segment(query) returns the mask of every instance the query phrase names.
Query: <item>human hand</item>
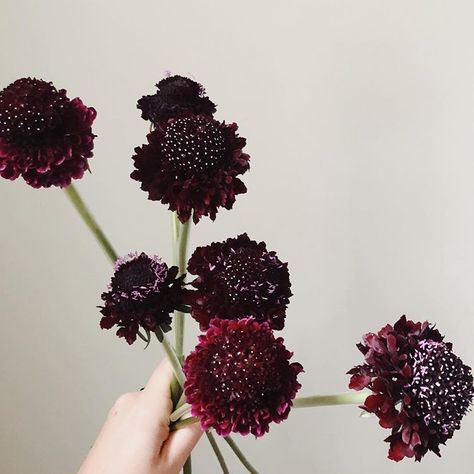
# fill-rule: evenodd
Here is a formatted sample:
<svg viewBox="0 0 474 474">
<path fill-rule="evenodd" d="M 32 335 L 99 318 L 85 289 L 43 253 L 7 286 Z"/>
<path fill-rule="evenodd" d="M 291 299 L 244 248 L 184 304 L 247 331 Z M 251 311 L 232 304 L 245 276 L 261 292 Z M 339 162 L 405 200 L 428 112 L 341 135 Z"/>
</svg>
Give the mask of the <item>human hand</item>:
<svg viewBox="0 0 474 474">
<path fill-rule="evenodd" d="M 173 378 L 173 371 L 168 361 L 164 360 L 156 369 L 144 389 L 139 392 L 132 392 L 121 396 L 113 406 L 99 435 L 80 469 L 78 474 L 176 474 L 180 472 L 186 460 L 202 434 L 199 424 L 192 424 L 170 433 L 169 428 L 169 420 L 173 406 L 169 389 Z"/>
</svg>

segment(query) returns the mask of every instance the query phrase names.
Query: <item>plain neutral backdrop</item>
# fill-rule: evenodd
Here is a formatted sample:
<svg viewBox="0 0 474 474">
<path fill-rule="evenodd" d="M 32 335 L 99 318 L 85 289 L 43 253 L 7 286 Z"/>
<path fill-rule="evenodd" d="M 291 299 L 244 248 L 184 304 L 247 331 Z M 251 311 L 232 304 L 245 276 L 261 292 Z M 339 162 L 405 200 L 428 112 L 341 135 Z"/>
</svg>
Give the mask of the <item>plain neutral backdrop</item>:
<svg viewBox="0 0 474 474">
<path fill-rule="evenodd" d="M 209 95 L 218 105 L 217 118 L 238 123 L 251 155 L 251 171 L 244 177 L 249 193 L 239 197 L 232 211 L 220 211 L 214 224 L 207 219 L 192 228 L 191 247 L 244 233 L 263 241 L 289 263 L 294 291 L 283 336 L 304 367 L 302 395 L 345 392 L 348 380 L 345 371 L 362 360 L 355 346 L 362 334 L 395 320 L 405 312 L 411 319 L 435 322 L 466 363 L 474 365 L 474 55 L 473 2 L 467 1 L 416 0 L 298 1 L 38 1 L 0 0 L 0 89 L 24 75 L 47 79 L 98 110 L 92 173 L 76 184 L 120 254 L 142 249 L 170 259 L 169 213 L 163 205 L 150 201 L 131 178 L 133 148 L 144 142 L 148 124 L 141 120 L 135 101 L 151 92 L 167 70 L 195 78 L 206 86 Z M 122 393 L 140 388 L 163 354 L 157 343 L 144 350 L 140 341 L 131 347 L 98 326 L 100 297 L 112 274 L 110 265 L 60 189 L 34 190 L 22 182 L 0 181 L 1 234 L 0 317 L 0 473 L 5 474 L 74 474 L 94 439 L 112 402 Z M 471 473 L 474 432 L 474 415 L 467 415 L 462 428 L 442 450 L 443 458 L 428 454 L 420 465 L 410 459 L 398 464 L 386 460 L 388 431 L 379 427 L 375 418 L 360 418 L 356 406 L 293 410 L 287 422 L 274 426 L 264 439 L 240 439 L 247 454 L 262 473 Z M 205 439 L 193 456 L 195 474 L 220 472 Z M 196 324 L 190 323 L 186 343 L 188 351 L 195 345 Z M 232 474 L 244 472 L 225 445 Z"/>
</svg>

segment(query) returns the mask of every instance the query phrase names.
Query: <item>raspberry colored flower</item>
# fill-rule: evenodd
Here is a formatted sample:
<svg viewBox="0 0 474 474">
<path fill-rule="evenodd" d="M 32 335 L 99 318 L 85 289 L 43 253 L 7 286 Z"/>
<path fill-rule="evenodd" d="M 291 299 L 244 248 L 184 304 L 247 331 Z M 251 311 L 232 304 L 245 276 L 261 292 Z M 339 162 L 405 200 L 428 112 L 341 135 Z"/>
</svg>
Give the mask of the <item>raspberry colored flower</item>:
<svg viewBox="0 0 474 474">
<path fill-rule="evenodd" d="M 251 316 L 260 322 L 267 321 L 272 329 L 281 330 L 284 326 L 287 305 L 292 294 L 287 263 L 282 263 L 274 251 L 267 251 L 265 242 L 258 243 L 249 239 L 246 233 L 234 238 L 230 238 L 221 243 L 213 243 L 207 246 L 197 248 L 188 262 L 188 272 L 198 276 L 192 283 L 196 290 L 191 301 L 192 315 L 200 324 L 201 329 L 205 330 L 214 317 L 224 319 L 236 319 Z"/>
<path fill-rule="evenodd" d="M 150 200 L 159 201 L 169 205 L 170 210 L 176 211 L 181 222 L 186 222 L 192 214 L 196 224 L 203 215 L 208 215 L 214 221 L 219 207 L 232 208 L 236 194 L 246 193 L 246 187 L 238 177 L 249 169 L 249 156 L 241 151 L 247 141 L 236 134 L 237 127 L 236 123 L 227 125 L 201 115 L 170 120 L 160 125 L 146 137 L 149 143 L 135 149 L 136 154 L 133 158 L 136 170 L 130 176 L 141 183 L 141 189 L 147 192 Z"/>
<path fill-rule="evenodd" d="M 186 380 L 184 388 L 187 402 L 191 405 L 191 413 L 199 418 L 203 430 L 214 428 L 218 434 L 225 436 L 232 432 L 237 432 L 244 435 L 251 433 L 258 437 L 269 431 L 269 423 L 274 422 L 279 423 L 287 418 L 297 392 L 301 386 L 297 380 L 297 375 L 304 370 L 299 363 L 289 361 L 293 354 L 286 349 L 281 338 L 275 338 L 272 331 L 267 323 L 259 323 L 251 318 L 236 320 L 213 320 L 206 334 L 199 336 L 199 343 L 191 354 L 186 358 L 183 370 L 186 376 Z"/>
<path fill-rule="evenodd" d="M 352 374 L 349 387 L 356 390 L 368 388 L 374 393 L 367 397 L 362 408 L 378 417 L 381 427 L 392 429 L 392 433 L 385 441 L 390 443 L 388 458 L 399 461 L 406 457 L 414 457 L 418 462 L 429 450 L 440 456 L 439 445 L 444 444 L 460 426 L 461 421 L 471 405 L 474 394 L 473 378 L 470 370 L 453 351 L 451 343 L 445 342 L 439 331 L 427 322 L 415 323 L 402 316 L 394 326 L 388 325 L 381 329 L 377 334 L 371 333 L 365 335 L 362 343 L 357 346 L 365 357 L 365 363 L 355 367 L 347 373 Z"/>
<path fill-rule="evenodd" d="M 101 298 L 105 303 L 101 310 L 103 316 L 100 322 L 100 327 L 106 330 L 118 325 L 117 336 L 125 338 L 128 344 L 132 344 L 136 339 L 139 328 L 143 328 L 146 332 L 155 331 L 160 328 L 166 332 L 171 321 L 170 313 L 181 305 L 184 291 L 182 287 L 184 276 L 177 278 L 178 267 L 169 267 L 156 256 L 149 256 L 144 253 L 130 253 L 126 257 L 118 259 L 115 265 L 113 277 L 107 291 L 102 294 Z"/>
<path fill-rule="evenodd" d="M 156 123 L 162 121 L 166 121 L 171 118 L 176 118 L 188 115 L 207 115 L 212 116 L 216 110 L 215 104 L 206 96 L 205 91 L 202 85 L 188 78 L 177 75 L 162 79 L 156 86 L 158 90 L 154 95 L 148 95 L 143 97 L 138 101 L 137 106 L 142 112 L 142 119 Z"/>
<path fill-rule="evenodd" d="M 52 83 L 37 79 L 23 78 L 14 82 L 0 92 L 0 176 L 13 181 L 21 175 L 28 184 L 35 188 L 55 186 L 64 187 L 68 186 L 72 179 L 80 179 L 88 168 L 88 159 L 92 157 L 94 135 L 91 128 L 97 112 L 92 108 L 86 107 L 79 98 L 69 100 L 64 89 L 57 90 Z"/>
</svg>

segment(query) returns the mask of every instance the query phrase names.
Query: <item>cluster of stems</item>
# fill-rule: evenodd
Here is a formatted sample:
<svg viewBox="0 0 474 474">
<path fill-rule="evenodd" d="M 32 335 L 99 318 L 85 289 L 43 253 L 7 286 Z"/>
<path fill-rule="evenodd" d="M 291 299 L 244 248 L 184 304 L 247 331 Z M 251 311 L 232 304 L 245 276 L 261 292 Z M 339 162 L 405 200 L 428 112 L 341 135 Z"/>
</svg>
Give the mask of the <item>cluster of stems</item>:
<svg viewBox="0 0 474 474">
<path fill-rule="evenodd" d="M 190 415 L 190 406 L 185 403 L 185 398 L 183 393 L 184 377 L 182 366 L 184 358 L 184 347 L 185 316 L 182 311 L 176 310 L 174 316 L 175 343 L 174 348 L 159 328 L 156 332 L 157 338 L 161 343 L 174 371 L 175 377 L 170 389 L 174 405 L 174 410 L 170 418 L 170 429 L 173 431 L 199 421 L 198 419 Z M 115 263 L 117 255 L 111 244 L 80 196 L 75 187 L 72 184 L 65 189 L 67 196 L 110 260 Z M 189 220 L 183 225 L 178 219 L 176 213 L 172 213 L 172 236 L 174 265 L 178 266 L 180 275 L 185 274 L 187 259 L 187 246 L 189 234 Z M 294 408 L 352 404 L 362 404 L 367 396 L 366 392 L 351 393 L 319 396 L 298 397 L 294 401 Z M 259 474 L 239 448 L 236 443 L 229 435 L 223 438 L 248 472 L 254 474 Z M 229 474 L 229 470 L 221 451 L 211 430 L 206 430 L 206 436 L 215 454 L 223 474 Z M 190 456 L 183 468 L 183 474 L 192 474 L 191 460 Z"/>
</svg>

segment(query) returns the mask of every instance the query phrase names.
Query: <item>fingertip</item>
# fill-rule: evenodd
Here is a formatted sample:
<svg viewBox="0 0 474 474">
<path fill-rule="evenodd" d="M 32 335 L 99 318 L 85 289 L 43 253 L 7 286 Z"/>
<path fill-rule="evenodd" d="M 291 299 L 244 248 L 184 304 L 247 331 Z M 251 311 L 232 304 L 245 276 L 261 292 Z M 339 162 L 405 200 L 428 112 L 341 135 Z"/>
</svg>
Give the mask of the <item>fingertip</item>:
<svg viewBox="0 0 474 474">
<path fill-rule="evenodd" d="M 161 393 L 164 387 L 170 388 L 169 387 L 174 376 L 173 370 L 171 365 L 167 358 L 165 358 L 158 364 L 148 381 L 144 388 L 143 392 L 152 392 L 157 390 Z"/>
</svg>

